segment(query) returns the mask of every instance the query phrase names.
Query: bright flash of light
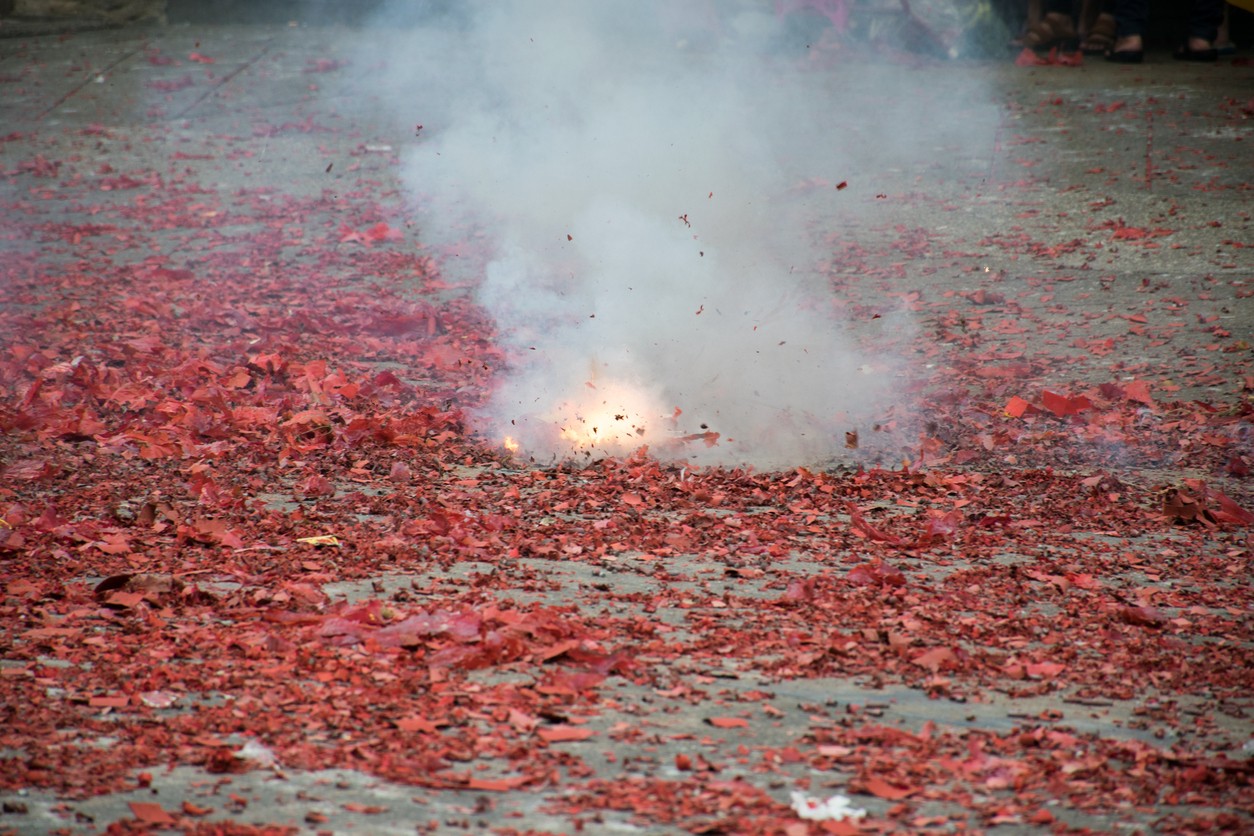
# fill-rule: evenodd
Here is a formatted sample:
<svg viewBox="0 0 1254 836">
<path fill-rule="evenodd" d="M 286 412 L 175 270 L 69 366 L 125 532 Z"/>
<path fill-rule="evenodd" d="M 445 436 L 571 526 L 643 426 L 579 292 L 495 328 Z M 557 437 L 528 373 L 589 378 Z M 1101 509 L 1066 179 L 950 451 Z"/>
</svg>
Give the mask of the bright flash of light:
<svg viewBox="0 0 1254 836">
<path fill-rule="evenodd" d="M 585 383 L 577 394 L 571 394 L 546 411 L 514 422 L 518 433 L 506 437 L 503 444 L 512 453 L 524 451 L 534 457 L 582 458 L 629 455 L 643 446 L 667 441 L 674 437 L 674 416 L 663 407 L 659 399 L 643 387 L 631 385 L 621 381 L 600 381 Z"/>
<path fill-rule="evenodd" d="M 622 383 L 612 381 L 599 385 L 587 384 L 583 394 L 562 403 L 554 410 L 553 421 L 559 428 L 559 438 L 570 445 L 575 452 L 601 450 L 611 454 L 629 453 L 648 442 L 651 431 L 660 438 L 666 417 L 663 409 L 645 392 Z"/>
</svg>

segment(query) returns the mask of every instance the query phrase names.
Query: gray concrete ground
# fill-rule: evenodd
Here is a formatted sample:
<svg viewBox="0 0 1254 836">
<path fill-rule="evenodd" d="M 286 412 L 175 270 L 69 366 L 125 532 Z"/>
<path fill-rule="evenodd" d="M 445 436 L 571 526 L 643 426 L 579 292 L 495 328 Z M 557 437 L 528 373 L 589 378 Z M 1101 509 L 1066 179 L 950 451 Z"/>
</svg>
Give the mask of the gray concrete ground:
<svg viewBox="0 0 1254 836">
<path fill-rule="evenodd" d="M 1038 357 L 1067 361 L 1041 364 L 1036 382 L 1107 381 L 1117 361 L 1132 369 L 1170 365 L 1206 338 L 1186 326 L 1164 340 L 1116 343 L 1116 356 L 1087 354 L 1067 340 L 1067 325 L 1102 320 L 1085 336 L 1126 335 L 1127 321 L 1108 314 L 1140 310 L 1146 286 L 1162 284 L 1200 298 L 1188 312 L 1254 342 L 1252 185 L 1254 181 L 1254 67 L 1180 65 L 1155 52 L 1144 66 L 1018 67 L 1007 61 L 865 65 L 834 83 L 833 99 L 846 114 L 875 107 L 873 76 L 890 77 L 898 89 L 927 93 L 901 102 L 901 131 L 927 130 L 927 114 L 971 111 L 970 132 L 937 134 L 933 154 L 903 158 L 895 170 L 864 171 L 848 160 L 850 190 L 830 197 L 830 224 L 877 256 L 872 266 L 893 270 L 899 292 L 967 293 L 1034 274 L 1051 287 L 1023 304 L 1057 311 L 1058 333 L 1041 335 Z M 41 184 L 15 173 L 62 160 L 90 178 L 154 170 L 212 190 L 228 213 L 240 187 L 310 197 L 332 190 L 374 189 L 368 198 L 403 214 L 405 198 L 396 185 L 397 155 L 412 137 L 409 113 L 388 113 L 386 95 L 358 101 L 343 93 L 375 69 L 337 61 L 360 53 L 361 40 L 396 36 L 343 28 L 195 25 L 0 39 L 0 186 L 13 204 Z M 1215 718 L 1205 730 L 1164 720 L 1150 691 L 1129 700 L 1088 700 L 1067 691 L 1018 699 L 991 691 L 974 698 L 935 699 L 920 690 L 850 678 L 773 679 L 700 653 L 674 666 L 672 677 L 732 707 L 749 691 L 763 691 L 770 721 L 712 732 L 702 703 L 626 681 L 607 684 L 602 698 L 618 707 L 584 718 L 597 737 L 563 743 L 598 775 L 678 778 L 676 755 L 701 755 L 734 771 L 736 746 L 782 748 L 855 709 L 884 724 L 917 731 L 930 719 L 943 728 L 1007 731 L 1040 721 L 1079 734 L 1199 748 L 1242 759 L 1254 754 L 1253 698 L 1227 702 L 1218 710 L 1205 693 L 1173 697 L 1171 710 Z M 95 832 L 133 815 L 129 802 L 157 802 L 171 811 L 184 801 L 216 809 L 208 819 L 289 825 L 303 832 L 395 833 L 505 829 L 562 832 L 666 833 L 683 827 L 640 821 L 618 810 L 591 811 L 580 821 L 547 806 L 562 790 L 487 793 L 402 786 L 349 770 L 303 771 L 266 761 L 263 747 L 258 769 L 239 775 L 212 774 L 186 765 L 149 769 L 148 787 L 92 798 L 61 799 L 38 788 L 1 792 L 0 833 Z M 629 618 L 653 589 L 692 590 L 691 600 L 655 614 L 676 644 L 693 641 L 686 607 L 705 607 L 728 591 L 724 565 L 695 554 L 675 559 L 668 580 L 638 569 L 626 552 L 614 565 L 523 560 L 510 570 L 546 581 L 542 591 L 518 592 L 518 601 L 558 603 L 611 587 L 584 614 Z M 322 589 L 335 599 L 387 596 L 439 582 L 456 589 L 494 566 L 461 561 L 452 568 L 329 582 Z M 1165 801 L 1149 810 L 1092 810 L 1061 799 L 1049 810 L 1063 826 L 1109 832 L 1143 828 L 1173 812 L 1200 813 Z M 1182 367 L 1179 396 L 1233 404 L 1244 398 L 1239 370 L 1251 368 L 1249 349 L 1224 355 L 1220 372 L 1193 376 Z M 240 248 L 248 233 L 248 218 L 210 243 L 197 240 L 196 230 L 173 230 L 159 239 L 168 254 L 194 263 L 202 247 Z M 800 762 L 745 777 L 782 802 L 801 777 L 827 779 Z M 90 199 L 46 209 L 45 222 L 83 224 L 94 215 Z M 776 569 L 804 576 L 822 571 L 823 559 L 800 550 Z M 42 243 L 0 233 L 0 258 L 39 252 Z M 1120 544 L 1151 555 L 1179 545 L 1160 532 Z M 942 801 L 919 804 L 914 814 L 943 823 L 962 810 Z M 1111 231 L 1168 228 L 1160 248 Z M 1234 540 L 1201 544 L 1191 538 L 1186 546 L 1210 555 L 1247 547 Z M 855 803 L 882 818 L 895 802 L 864 794 Z M 1047 825 L 984 822 L 999 832 L 1031 831 Z M 625 738 L 614 727 L 627 718 L 649 733 Z M 866 322 L 867 340 L 906 339 Z M 108 206 L 126 192 L 98 191 L 93 200 Z M 740 578 L 736 595 L 756 594 Z M 44 265 L 71 257 L 54 251 Z M 980 275 L 955 268 L 983 264 Z M 1023 255 L 1037 241 L 1039 256 Z"/>
</svg>

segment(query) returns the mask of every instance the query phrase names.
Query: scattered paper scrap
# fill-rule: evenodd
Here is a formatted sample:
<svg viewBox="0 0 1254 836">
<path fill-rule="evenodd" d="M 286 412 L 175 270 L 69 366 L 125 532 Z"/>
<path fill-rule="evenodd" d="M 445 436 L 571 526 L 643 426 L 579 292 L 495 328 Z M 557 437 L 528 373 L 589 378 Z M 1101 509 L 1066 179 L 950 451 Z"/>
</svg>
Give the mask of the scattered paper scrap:
<svg viewBox="0 0 1254 836">
<path fill-rule="evenodd" d="M 298 538 L 297 542 L 315 546 L 339 547 L 341 544 L 337 537 L 333 535 L 320 535 L 302 538 Z"/>
<path fill-rule="evenodd" d="M 824 801 L 808 796 L 801 792 L 793 791 L 791 795 L 792 808 L 802 819 L 819 821 L 830 820 L 860 819 L 866 816 L 866 810 L 862 808 L 854 808 L 851 801 L 848 797 L 838 794 L 830 797 Z"/>
</svg>

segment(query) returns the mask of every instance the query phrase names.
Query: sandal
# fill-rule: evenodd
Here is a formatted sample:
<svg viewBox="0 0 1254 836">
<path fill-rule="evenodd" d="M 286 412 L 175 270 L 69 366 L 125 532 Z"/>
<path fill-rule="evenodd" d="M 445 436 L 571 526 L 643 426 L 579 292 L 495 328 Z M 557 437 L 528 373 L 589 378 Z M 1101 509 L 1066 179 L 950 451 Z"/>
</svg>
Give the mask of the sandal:
<svg viewBox="0 0 1254 836">
<path fill-rule="evenodd" d="M 1142 64 L 1144 59 L 1144 49 L 1143 40 L 1140 35 L 1129 35 L 1116 39 L 1113 49 L 1105 54 L 1106 61 L 1119 64 Z"/>
<path fill-rule="evenodd" d="M 1028 28 L 1022 39 L 1024 47 L 1035 50 L 1058 48 L 1065 50 L 1075 48 L 1077 38 L 1074 26 L 1068 16 L 1060 13 L 1052 12 L 1043 17 L 1040 21 Z"/>
<path fill-rule="evenodd" d="M 1098 17 L 1081 42 L 1080 49 L 1086 55 L 1103 55 L 1112 50 L 1115 42 L 1116 22 L 1114 16 L 1103 12 Z"/>
</svg>

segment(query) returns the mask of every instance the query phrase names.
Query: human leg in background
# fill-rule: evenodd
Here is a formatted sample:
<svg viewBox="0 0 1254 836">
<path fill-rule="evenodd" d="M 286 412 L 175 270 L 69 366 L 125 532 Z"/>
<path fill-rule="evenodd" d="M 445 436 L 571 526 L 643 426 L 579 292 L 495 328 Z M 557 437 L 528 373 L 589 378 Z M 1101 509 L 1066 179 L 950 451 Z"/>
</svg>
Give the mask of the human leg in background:
<svg viewBox="0 0 1254 836">
<path fill-rule="evenodd" d="M 1215 43 L 1215 47 L 1221 55 L 1229 55 L 1236 52 L 1236 47 L 1230 37 L 1229 22 L 1229 4 L 1224 2 L 1223 9 L 1223 17 L 1218 32 Z"/>
<path fill-rule="evenodd" d="M 1144 46 L 1143 37 L 1148 18 L 1149 0 L 1114 0 L 1114 14 L 1116 22 L 1115 42 L 1112 50 L 1106 54 L 1107 60 L 1118 63 L 1139 63 L 1143 62 Z"/>
<path fill-rule="evenodd" d="M 1223 20 L 1224 8 L 1224 0 L 1192 0 L 1190 11 L 1188 37 L 1184 44 L 1176 51 L 1174 57 L 1180 60 L 1207 62 L 1215 62 L 1218 58 L 1218 51 L 1215 46 L 1218 34 L 1219 27 Z"/>
<path fill-rule="evenodd" d="M 1027 0 L 1024 10 L 1024 17 L 1020 33 L 1013 38 L 1009 45 L 1017 49 L 1024 47 L 1024 40 L 1028 32 L 1039 23 L 1043 15 L 1041 0 Z"/>
<path fill-rule="evenodd" d="M 1084 0 L 1080 17 L 1081 51 L 1087 55 L 1103 55 L 1113 48 L 1115 40 L 1116 23 L 1113 15 L 1107 12 L 1106 3 L 1101 0 Z"/>
<path fill-rule="evenodd" d="M 1179 60 L 1202 62 L 1215 62 L 1219 56 L 1215 44 L 1219 26 L 1223 18 L 1223 0 L 1193 0 L 1190 6 L 1189 31 L 1183 45 L 1175 51 L 1174 56 Z M 1148 17 L 1149 0 L 1115 0 L 1116 36 L 1113 50 L 1107 54 L 1107 60 L 1119 63 L 1142 63 L 1144 51 L 1143 37 Z"/>
<path fill-rule="evenodd" d="M 1056 47 L 1063 49 L 1075 49 L 1079 43 L 1074 18 L 1074 0 L 1045 0 L 1043 6 L 1044 14 L 1038 22 L 1030 24 L 1023 38 L 1023 45 L 1035 50 L 1049 49 Z"/>
</svg>

